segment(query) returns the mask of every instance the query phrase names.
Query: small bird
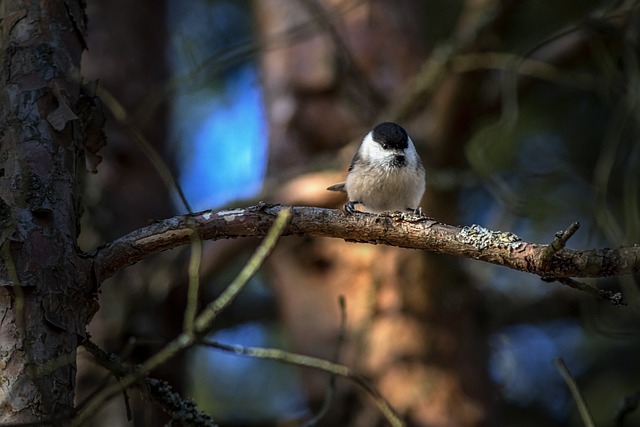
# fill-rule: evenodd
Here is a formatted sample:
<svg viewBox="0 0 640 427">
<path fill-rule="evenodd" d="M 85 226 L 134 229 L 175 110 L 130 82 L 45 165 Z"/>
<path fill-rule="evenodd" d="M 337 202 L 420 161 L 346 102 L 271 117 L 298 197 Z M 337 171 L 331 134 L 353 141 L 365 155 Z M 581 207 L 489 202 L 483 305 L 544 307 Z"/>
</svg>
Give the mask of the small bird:
<svg viewBox="0 0 640 427">
<path fill-rule="evenodd" d="M 351 161 L 346 181 L 331 186 L 326 189 L 332 191 L 347 192 L 348 200 L 343 209 L 350 214 L 357 212 L 355 206 L 361 203 L 365 208 L 366 212 L 377 213 L 389 211 L 412 211 L 417 214 L 422 215 L 419 205 L 425 190 L 425 172 L 423 164 L 411 139 L 403 128 L 397 124 L 390 122 L 385 122 L 377 125 L 365 136 L 358 150 Z"/>
</svg>

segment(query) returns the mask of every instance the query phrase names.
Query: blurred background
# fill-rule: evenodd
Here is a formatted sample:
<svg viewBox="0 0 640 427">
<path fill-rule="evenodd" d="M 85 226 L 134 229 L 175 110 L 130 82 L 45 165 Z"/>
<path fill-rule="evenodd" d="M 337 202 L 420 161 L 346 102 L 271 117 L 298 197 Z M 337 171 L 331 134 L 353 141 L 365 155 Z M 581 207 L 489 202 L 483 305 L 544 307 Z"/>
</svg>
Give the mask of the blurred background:
<svg viewBox="0 0 640 427">
<path fill-rule="evenodd" d="M 82 72 L 86 78 L 97 81 L 114 99 L 105 99 L 107 144 L 97 174 L 86 178 L 81 246 L 87 251 L 153 221 L 189 211 L 150 151 L 154 151 L 180 184 L 191 210 L 248 206 L 259 201 L 339 208 L 346 200 L 324 188 L 342 179 L 362 137 L 379 121 L 396 121 L 408 130 L 428 168 L 423 210 L 438 221 L 513 232 L 526 241 L 546 243 L 575 220 L 582 226 L 568 244 L 574 249 L 640 244 L 640 10 L 637 1 L 393 0 L 93 0 L 88 3 L 89 31 Z M 227 344 L 280 348 L 340 362 L 365 375 L 411 426 L 582 426 L 575 404 L 552 360 L 562 357 L 578 382 L 597 426 L 640 426 L 640 417 L 631 404 L 640 398 L 639 294 L 635 276 L 587 281 L 596 287 L 623 291 L 628 307 L 617 307 L 531 275 L 455 257 L 326 239 L 284 237 L 259 274 L 215 326 L 211 338 Z M 366 394 L 341 378 L 333 388 L 326 373 L 196 348 L 153 374 L 192 398 L 222 426 L 304 426 L 326 402 L 330 404 L 317 426 L 381 426 L 387 423 Z M 189 247 L 158 254 L 102 284 L 99 310 L 91 325 L 92 338 L 103 348 L 134 364 L 145 360 L 180 331 L 185 304 Z M 258 240 L 206 242 L 201 269 L 201 305 L 215 298 L 241 269 Z M 112 401 L 94 421 L 95 426 L 161 426 L 169 420 L 144 394 L 130 393 L 134 419 L 128 422 L 123 398 Z M 92 393 L 108 375 L 80 352 L 77 401 Z M 346 324 L 341 328 L 340 295 L 345 299 Z"/>
</svg>

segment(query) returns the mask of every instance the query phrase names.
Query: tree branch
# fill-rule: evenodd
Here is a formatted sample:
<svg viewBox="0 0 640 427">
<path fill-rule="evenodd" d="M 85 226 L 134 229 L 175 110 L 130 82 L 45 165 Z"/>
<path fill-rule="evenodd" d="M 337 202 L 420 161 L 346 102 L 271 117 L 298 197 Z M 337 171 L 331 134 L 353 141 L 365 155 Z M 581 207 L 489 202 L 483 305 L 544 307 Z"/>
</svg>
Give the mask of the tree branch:
<svg viewBox="0 0 640 427">
<path fill-rule="evenodd" d="M 70 426 L 76 427 L 81 425 L 98 411 L 107 400 L 135 383 L 150 372 L 177 355 L 180 352 L 194 345 L 198 338 L 206 334 L 219 314 L 227 307 L 245 286 L 257 271 L 274 247 L 289 219 L 291 214 L 289 208 L 280 208 L 273 224 L 262 243 L 257 248 L 244 267 L 223 293 L 205 307 L 202 311 L 193 321 L 192 330 L 185 330 L 148 359 L 134 371 L 127 373 L 116 383 L 108 386 L 93 396 L 71 421 Z M 193 228 L 187 228 L 188 233 L 193 233 Z"/>
<path fill-rule="evenodd" d="M 572 277 L 604 277 L 628 274 L 640 271 L 640 246 L 578 250 L 558 248 L 549 249 L 549 245 L 525 242 L 513 233 L 492 231 L 478 225 L 460 227 L 439 223 L 432 219 L 397 213 L 348 215 L 338 210 L 313 207 L 291 207 L 292 216 L 282 235 L 300 235 L 340 238 L 346 241 L 388 245 L 429 251 L 471 258 L 541 276 L 547 280 Z M 121 269 L 156 253 L 189 243 L 194 229 L 205 240 L 245 237 L 261 237 L 266 235 L 278 213 L 286 207 L 280 205 L 260 204 L 252 207 L 215 211 L 210 210 L 169 218 L 132 232 L 97 249 L 92 256 L 96 275 L 100 283 Z"/>
<path fill-rule="evenodd" d="M 271 348 L 245 347 L 237 345 L 230 345 L 206 340 L 202 340 L 201 344 L 230 353 L 242 356 L 247 356 L 267 360 L 271 360 L 315 369 L 328 372 L 332 374 L 344 377 L 349 379 L 366 391 L 392 427 L 404 427 L 405 423 L 391 406 L 366 378 L 356 373 L 348 367 L 326 360 L 314 357 Z"/>
<path fill-rule="evenodd" d="M 585 426 L 586 427 L 595 427 L 592 417 L 580 390 L 573 376 L 562 358 L 553 359 L 554 364 L 565 381 L 576 404 L 581 418 Z"/>
<path fill-rule="evenodd" d="M 543 260 L 549 260 L 559 251 L 565 248 L 567 241 L 573 236 L 580 226 L 579 222 L 574 222 L 564 231 L 560 231 L 556 233 L 553 241 L 544 249 L 543 254 Z"/>
<path fill-rule="evenodd" d="M 207 414 L 198 410 L 192 400 L 184 398 L 177 394 L 167 382 L 149 377 L 144 378 L 144 384 L 150 392 L 150 396 L 158 403 L 165 412 L 172 416 L 172 421 L 179 421 L 181 426 L 194 426 L 215 427 L 216 425 L 212 418 Z M 118 356 L 104 351 L 96 344 L 89 339 L 83 341 L 82 345 L 94 358 L 95 362 L 110 372 L 117 380 L 136 372 L 136 367 L 132 366 L 128 366 L 121 361 Z M 127 398 L 126 390 L 122 390 L 125 395 L 125 404 L 129 413 L 129 403 Z M 132 418 L 128 416 L 129 421 Z"/>
</svg>

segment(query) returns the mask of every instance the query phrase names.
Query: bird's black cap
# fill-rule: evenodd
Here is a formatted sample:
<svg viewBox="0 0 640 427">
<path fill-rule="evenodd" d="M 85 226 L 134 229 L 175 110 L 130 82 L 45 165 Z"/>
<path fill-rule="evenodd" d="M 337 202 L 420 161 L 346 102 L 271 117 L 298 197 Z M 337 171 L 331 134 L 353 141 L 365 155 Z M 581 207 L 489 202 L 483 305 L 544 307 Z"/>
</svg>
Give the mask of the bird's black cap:
<svg viewBox="0 0 640 427">
<path fill-rule="evenodd" d="M 406 149 L 408 146 L 408 136 L 406 131 L 400 126 L 395 123 L 389 122 L 384 122 L 375 126 L 372 131 L 372 139 L 380 144 L 386 149 Z"/>
</svg>

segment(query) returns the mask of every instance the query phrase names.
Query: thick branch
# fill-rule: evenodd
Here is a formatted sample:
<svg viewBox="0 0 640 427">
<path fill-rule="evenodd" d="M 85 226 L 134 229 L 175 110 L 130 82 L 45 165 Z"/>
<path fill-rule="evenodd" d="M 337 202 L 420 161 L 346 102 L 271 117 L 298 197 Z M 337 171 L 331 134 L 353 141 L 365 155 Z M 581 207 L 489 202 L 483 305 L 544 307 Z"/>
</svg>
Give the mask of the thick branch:
<svg viewBox="0 0 640 427">
<path fill-rule="evenodd" d="M 480 226 L 458 227 L 439 223 L 431 219 L 396 213 L 379 215 L 367 214 L 348 215 L 340 211 L 314 207 L 292 207 L 292 216 L 282 235 L 302 235 L 340 238 L 347 241 L 379 244 L 424 250 L 472 258 L 549 278 L 576 277 L 606 277 L 633 273 L 640 270 L 640 246 L 583 250 L 560 249 L 552 257 L 545 259 L 548 245 L 528 243 L 511 233 L 492 231 Z M 152 254 L 189 243 L 191 234 L 196 231 L 206 240 L 243 237 L 262 237 L 267 233 L 282 206 L 261 204 L 257 206 L 219 211 L 205 211 L 189 215 L 172 217 L 137 230 L 99 248 L 93 256 L 96 277 L 101 282 L 126 266 L 134 264 Z"/>
</svg>

